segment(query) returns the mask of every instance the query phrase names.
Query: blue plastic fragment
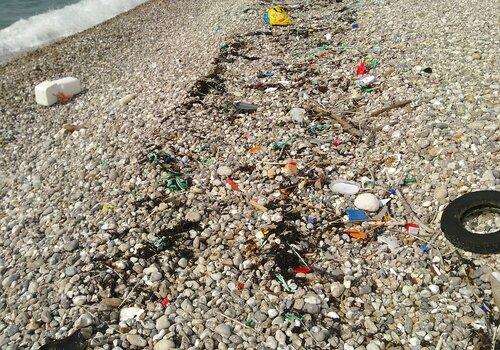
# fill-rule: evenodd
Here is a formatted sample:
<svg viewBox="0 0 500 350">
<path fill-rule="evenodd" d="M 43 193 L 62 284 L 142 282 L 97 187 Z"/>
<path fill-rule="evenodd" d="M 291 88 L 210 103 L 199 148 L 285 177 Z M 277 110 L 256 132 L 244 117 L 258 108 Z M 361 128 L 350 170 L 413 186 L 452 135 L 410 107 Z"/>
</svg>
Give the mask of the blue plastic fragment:
<svg viewBox="0 0 500 350">
<path fill-rule="evenodd" d="M 352 23 L 351 27 L 354 31 L 355 30 L 359 28 L 359 24 L 357 23 Z"/>
<path fill-rule="evenodd" d="M 264 12 L 263 19 L 264 24 L 269 25 L 270 21 L 269 23 L 269 16 L 267 12 L 265 14 Z"/>
<path fill-rule="evenodd" d="M 309 224 L 316 225 L 318 221 L 317 218 L 313 217 L 308 217 L 307 220 L 307 224 Z"/>
<path fill-rule="evenodd" d="M 425 243 L 426 244 L 421 244 L 420 246 L 420 250 L 424 253 L 426 253 L 430 251 L 430 249 L 429 245 Z"/>
<path fill-rule="evenodd" d="M 348 208 L 346 211 L 349 221 L 363 221 L 368 220 L 368 217 L 365 211 L 357 209 L 352 208 Z"/>
<path fill-rule="evenodd" d="M 258 78 L 268 78 L 273 76 L 274 74 L 275 73 L 271 71 L 267 71 L 265 72 L 258 72 L 257 75 Z"/>
<path fill-rule="evenodd" d="M 387 191 L 392 195 L 396 195 L 397 194 L 396 189 L 392 188 L 391 188 Z"/>
<path fill-rule="evenodd" d="M 490 310 L 484 303 L 480 308 L 483 312 L 488 313 L 490 312 Z"/>
</svg>

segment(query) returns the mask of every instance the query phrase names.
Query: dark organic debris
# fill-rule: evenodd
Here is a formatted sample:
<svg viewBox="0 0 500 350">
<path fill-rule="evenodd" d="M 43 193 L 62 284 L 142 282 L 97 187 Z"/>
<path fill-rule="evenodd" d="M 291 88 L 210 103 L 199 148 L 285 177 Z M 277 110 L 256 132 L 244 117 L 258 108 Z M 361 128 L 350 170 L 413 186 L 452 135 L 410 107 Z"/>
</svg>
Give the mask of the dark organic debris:
<svg viewBox="0 0 500 350">
<path fill-rule="evenodd" d="M 78 331 L 65 338 L 58 340 L 51 341 L 45 345 L 41 346 L 39 350 L 82 350 L 86 348 L 86 342 L 83 336 L 80 331 Z"/>
</svg>

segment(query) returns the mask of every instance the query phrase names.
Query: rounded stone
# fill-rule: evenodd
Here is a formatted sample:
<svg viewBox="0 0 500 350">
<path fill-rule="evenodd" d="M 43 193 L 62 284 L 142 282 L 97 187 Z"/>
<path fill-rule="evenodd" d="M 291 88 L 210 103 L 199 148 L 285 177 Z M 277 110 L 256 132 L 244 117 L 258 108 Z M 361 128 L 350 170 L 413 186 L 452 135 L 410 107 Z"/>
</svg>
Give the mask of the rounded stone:
<svg viewBox="0 0 500 350">
<path fill-rule="evenodd" d="M 231 328 L 229 325 L 225 324 L 220 324 L 215 328 L 215 332 L 219 334 L 224 338 L 229 338 L 231 334 Z"/>
<path fill-rule="evenodd" d="M 371 212 L 375 212 L 379 210 L 380 206 L 380 202 L 378 198 L 374 195 L 370 193 L 362 193 L 357 196 L 354 202 L 354 205 L 359 209 L 365 210 Z"/>
<path fill-rule="evenodd" d="M 162 339 L 154 345 L 154 350 L 164 350 L 177 348 L 174 342 L 172 340 L 168 339 Z"/>
<path fill-rule="evenodd" d="M 230 167 L 226 166 L 220 166 L 217 170 L 217 174 L 222 177 L 227 177 L 231 175 L 232 173 L 232 169 Z"/>
<path fill-rule="evenodd" d="M 142 348 L 147 346 L 147 341 L 139 335 L 137 334 L 128 334 L 126 337 L 127 341 L 132 345 L 137 346 L 135 347 L 140 347 Z"/>
</svg>

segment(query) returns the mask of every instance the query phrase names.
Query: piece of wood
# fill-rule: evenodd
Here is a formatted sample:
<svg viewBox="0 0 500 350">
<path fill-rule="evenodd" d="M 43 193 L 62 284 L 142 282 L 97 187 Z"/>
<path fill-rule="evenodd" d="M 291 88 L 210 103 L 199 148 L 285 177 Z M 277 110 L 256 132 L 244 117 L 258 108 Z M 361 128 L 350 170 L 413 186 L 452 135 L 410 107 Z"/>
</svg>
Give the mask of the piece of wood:
<svg viewBox="0 0 500 350">
<path fill-rule="evenodd" d="M 347 132 L 356 137 L 360 137 L 362 135 L 361 134 L 360 130 L 353 125 L 342 117 L 335 114 L 319 106 L 315 105 L 311 103 L 307 108 L 316 114 L 328 116 L 341 125 L 342 129 Z"/>
<path fill-rule="evenodd" d="M 379 115 L 390 110 L 398 108 L 401 108 L 411 103 L 413 101 L 411 100 L 402 100 L 404 101 L 399 101 L 393 104 L 374 111 L 370 113 L 370 117 L 374 117 Z"/>
</svg>

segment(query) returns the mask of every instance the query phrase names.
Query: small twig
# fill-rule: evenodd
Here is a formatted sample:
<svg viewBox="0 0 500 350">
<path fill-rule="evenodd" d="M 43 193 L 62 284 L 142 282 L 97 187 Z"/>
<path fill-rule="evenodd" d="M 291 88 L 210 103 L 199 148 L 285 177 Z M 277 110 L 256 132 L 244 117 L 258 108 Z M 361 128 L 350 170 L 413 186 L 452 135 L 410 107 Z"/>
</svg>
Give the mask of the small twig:
<svg viewBox="0 0 500 350">
<path fill-rule="evenodd" d="M 124 304 L 135 290 L 137 287 L 142 281 L 143 280 L 139 280 L 134 286 L 132 289 L 127 295 L 124 299 L 120 304 L 118 307 L 119 308 Z"/>
<path fill-rule="evenodd" d="M 307 107 L 312 111 L 312 112 L 316 114 L 329 116 L 331 118 L 339 124 L 341 125 L 342 129 L 354 136 L 360 138 L 361 134 L 360 130 L 358 129 L 349 122 L 340 116 L 338 116 L 331 112 L 327 110 L 316 105 L 311 105 Z"/>
<path fill-rule="evenodd" d="M 496 338 L 498 334 L 500 327 L 500 325 L 494 329 L 492 339 L 492 346 L 491 350 L 495 350 L 496 348 Z"/>
<path fill-rule="evenodd" d="M 309 263 L 308 265 L 307 263 L 298 253 L 294 248 L 292 245 L 288 244 L 292 250 L 299 258 L 304 264 L 304 265 L 309 267 Z"/>
<path fill-rule="evenodd" d="M 316 344 L 318 345 L 318 341 L 317 340 L 309 329 L 304 323 L 301 319 L 300 321 L 301 323 L 308 332 Z"/>
<path fill-rule="evenodd" d="M 413 101 L 411 100 L 402 100 L 404 101 L 399 101 L 393 104 L 374 111 L 370 113 L 370 117 L 374 117 L 390 110 L 398 108 L 401 108 L 411 103 Z"/>
<path fill-rule="evenodd" d="M 408 213 L 419 226 L 425 231 L 430 234 L 433 232 L 429 227 L 418 218 L 416 214 L 413 210 L 408 202 L 404 197 L 400 189 L 397 189 L 397 194 Z"/>
<path fill-rule="evenodd" d="M 238 324 L 255 332 L 255 330 L 251 327 L 237 320 L 226 315 L 221 312 L 218 313 L 225 318 L 230 320 Z"/>
<path fill-rule="evenodd" d="M 337 215 L 336 213 L 327 209 L 323 208 L 320 207 L 308 202 L 293 198 L 288 198 L 291 200 L 298 203 L 305 205 L 310 208 L 312 209 L 316 209 L 317 210 L 322 211 L 331 215 Z M 337 220 L 342 220 L 340 219 L 339 219 Z"/>
</svg>

